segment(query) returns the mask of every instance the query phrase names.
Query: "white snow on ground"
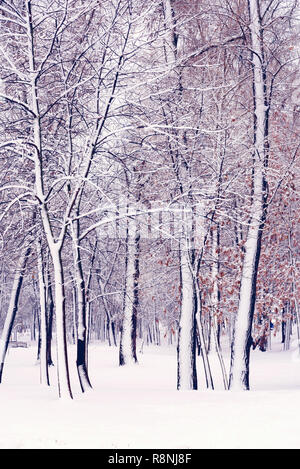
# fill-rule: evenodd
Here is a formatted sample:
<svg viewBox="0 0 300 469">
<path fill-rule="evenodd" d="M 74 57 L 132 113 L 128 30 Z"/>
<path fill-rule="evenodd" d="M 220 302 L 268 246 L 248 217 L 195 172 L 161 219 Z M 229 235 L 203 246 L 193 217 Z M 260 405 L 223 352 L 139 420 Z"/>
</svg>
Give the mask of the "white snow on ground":
<svg viewBox="0 0 300 469">
<path fill-rule="evenodd" d="M 75 400 L 69 401 L 58 400 L 56 385 L 46 389 L 39 384 L 39 367 L 35 364 L 36 346 L 25 349 L 10 349 L 4 371 L 3 383 L 0 387 L 0 448 L 31 448 L 35 449 L 60 448 L 151 449 L 235 448 L 300 448 L 300 362 L 295 357 L 295 346 L 289 351 L 281 351 L 282 345 L 278 343 L 272 346 L 272 351 L 264 353 L 256 350 L 251 355 L 251 380 L 252 390 L 248 392 L 223 392 L 218 362 L 215 354 L 211 357 L 214 374 L 218 374 L 215 391 L 205 391 L 204 385 L 201 358 L 198 363 L 201 391 L 176 391 L 176 349 L 167 347 L 144 347 L 144 353 L 139 355 L 139 365 L 119 368 L 118 363 L 118 349 L 101 344 L 91 345 L 89 362 L 94 390 L 85 395 L 81 395 L 75 368 L 71 368 Z M 55 367 L 51 368 L 51 381 L 55 384 Z M 71 347 L 70 360 L 73 364 L 75 349 Z"/>
</svg>

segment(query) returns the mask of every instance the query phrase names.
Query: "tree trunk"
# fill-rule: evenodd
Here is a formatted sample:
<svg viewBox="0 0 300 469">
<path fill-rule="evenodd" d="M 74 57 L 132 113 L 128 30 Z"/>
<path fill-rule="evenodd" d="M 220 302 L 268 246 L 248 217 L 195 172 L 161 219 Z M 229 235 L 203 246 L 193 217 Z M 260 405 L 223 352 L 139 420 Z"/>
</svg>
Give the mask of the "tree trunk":
<svg viewBox="0 0 300 469">
<path fill-rule="evenodd" d="M 39 291 L 40 313 L 40 356 L 39 354 L 40 362 L 40 380 L 41 384 L 45 385 L 49 385 L 48 360 L 48 354 L 47 350 L 48 342 L 48 328 L 47 321 L 46 298 L 46 287 L 44 269 L 43 256 L 42 249 L 41 240 L 36 241 L 37 261 L 38 271 Z"/>
<path fill-rule="evenodd" d="M 36 66 L 34 35 L 34 29 L 32 13 L 32 1 L 26 0 L 28 51 L 29 70 L 31 79 L 30 83 L 31 93 L 31 106 L 34 116 L 32 122 L 33 126 L 34 152 L 33 156 L 35 180 L 35 190 L 36 196 L 39 201 L 39 209 L 43 227 L 47 241 L 53 264 L 54 272 L 55 294 L 56 322 L 57 353 L 58 383 L 59 397 L 72 398 L 72 394 L 70 384 L 67 351 L 66 333 L 65 324 L 65 300 L 63 270 L 62 264 L 61 253 L 63 243 L 65 235 L 66 225 L 64 224 L 60 234 L 59 240 L 56 241 L 52 229 L 44 189 L 44 181 L 42 151 L 42 135 L 40 109 L 37 82 L 38 72 Z"/>
<path fill-rule="evenodd" d="M 86 392 L 87 390 L 92 388 L 88 373 L 87 364 L 87 336 L 86 313 L 86 297 L 85 284 L 82 266 L 79 237 L 79 223 L 77 220 L 77 236 L 72 229 L 73 238 L 74 260 L 76 285 L 78 309 L 77 324 L 77 355 L 76 362 L 78 375 L 82 392 Z"/>
<path fill-rule="evenodd" d="M 2 382 L 2 378 L 5 359 L 14 322 L 17 313 L 20 294 L 25 270 L 28 258 L 31 252 L 31 247 L 26 247 L 28 248 L 24 249 L 20 257 L 14 278 L 13 282 L 7 314 L 5 320 L 1 338 L 0 343 L 0 383 Z"/>
<path fill-rule="evenodd" d="M 257 0 L 248 0 L 249 5 L 251 40 L 253 76 L 254 120 L 254 144 L 253 167 L 253 192 L 250 221 L 246 241 L 241 280 L 238 310 L 234 329 L 231 356 L 230 388 L 238 390 L 249 390 L 249 370 L 250 350 L 252 343 L 251 333 L 256 297 L 256 285 L 261 246 L 261 241 L 266 215 L 266 185 L 264 172 L 267 159 L 266 149 L 267 145 L 267 110 L 265 98 L 265 77 L 263 67 L 263 56 L 261 36 L 262 32 Z"/>
<path fill-rule="evenodd" d="M 126 273 L 126 278 L 124 302 L 124 312 L 120 342 L 120 348 L 119 361 L 120 365 L 125 365 L 131 363 L 137 363 L 136 345 L 137 310 L 139 299 L 138 293 L 139 271 L 139 260 L 140 234 L 137 222 L 137 220 L 133 218 L 128 218 L 127 233 Z"/>
<path fill-rule="evenodd" d="M 196 284 L 197 304 L 197 308 L 196 319 L 199 336 L 199 343 L 201 355 L 203 363 L 204 370 L 206 381 L 206 385 L 208 389 L 214 389 L 214 385 L 211 370 L 208 354 L 208 348 L 205 341 L 203 323 L 201 315 L 201 300 L 200 289 L 197 283 Z M 197 282 L 197 279 L 194 280 Z"/>
<path fill-rule="evenodd" d="M 57 356 L 57 365 L 59 398 L 72 398 L 72 393 L 70 384 L 68 360 L 66 335 L 65 314 L 65 299 L 64 280 L 61 253 L 60 249 L 55 249 L 52 245 L 52 257 L 54 269 L 55 297 L 56 325 Z"/>
<path fill-rule="evenodd" d="M 196 319 L 197 301 L 195 291 L 194 279 L 189 254 L 187 243 L 185 238 L 181 238 L 180 243 L 180 266 L 181 288 L 181 310 L 179 322 L 177 357 L 177 390 L 193 390 L 197 389 L 196 354 Z"/>
<path fill-rule="evenodd" d="M 50 281 L 50 273 L 48 269 L 47 278 L 47 303 L 48 321 L 47 342 L 47 360 L 48 366 L 53 366 L 52 356 L 51 351 L 52 338 L 53 322 L 54 302 L 53 300 L 52 287 Z"/>
<path fill-rule="evenodd" d="M 212 300 L 212 312 L 211 316 L 212 326 L 212 340 L 214 348 L 217 353 L 221 369 L 222 377 L 225 390 L 228 390 L 229 385 L 228 383 L 228 379 L 224 362 L 220 345 L 219 329 L 218 318 L 219 301 L 220 297 L 218 280 L 219 268 L 219 246 L 220 242 L 219 235 L 219 227 L 218 224 L 212 232 L 212 248 L 213 258 L 212 273 L 211 271 L 213 285 Z"/>
<path fill-rule="evenodd" d="M 290 228 L 289 233 L 288 241 L 289 245 L 289 249 L 290 265 L 292 268 L 291 272 L 292 282 L 292 293 L 294 304 L 295 311 L 296 327 L 297 331 L 298 351 L 300 357 L 300 316 L 299 305 L 297 295 L 297 281 L 295 272 L 297 271 L 295 259 L 295 256 L 292 245 L 292 233 Z"/>
</svg>

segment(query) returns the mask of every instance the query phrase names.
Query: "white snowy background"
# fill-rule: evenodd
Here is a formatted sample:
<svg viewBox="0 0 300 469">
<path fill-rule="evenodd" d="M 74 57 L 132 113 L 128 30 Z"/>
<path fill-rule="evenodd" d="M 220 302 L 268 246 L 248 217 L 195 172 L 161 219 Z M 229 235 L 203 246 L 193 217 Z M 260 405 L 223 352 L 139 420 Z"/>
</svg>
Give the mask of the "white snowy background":
<svg viewBox="0 0 300 469">
<path fill-rule="evenodd" d="M 211 361 L 215 379 L 216 391 L 206 391 L 200 356 L 198 365 L 199 391 L 176 391 L 176 347 L 144 347 L 143 353 L 138 355 L 139 365 L 118 367 L 118 349 L 100 344 L 91 344 L 89 358 L 93 390 L 84 396 L 80 391 L 75 367 L 71 367 L 72 384 L 74 391 L 74 401 L 66 401 L 57 397 L 55 367 L 50 368 L 53 387 L 45 388 L 39 384 L 39 367 L 36 363 L 36 347 L 10 349 L 5 367 L 3 382 L 0 387 L 0 448 L 66 449 L 85 448 L 125 449 L 170 448 L 174 449 L 213 448 L 300 448 L 300 366 L 294 342 L 289 351 L 282 351 L 282 345 L 277 338 L 273 340 L 271 351 L 263 353 L 256 350 L 251 353 L 251 391 L 223 391 L 217 356 L 211 353 Z M 75 361 L 75 349 L 70 348 L 70 362 Z M 229 354 L 225 350 L 228 365 Z"/>
</svg>

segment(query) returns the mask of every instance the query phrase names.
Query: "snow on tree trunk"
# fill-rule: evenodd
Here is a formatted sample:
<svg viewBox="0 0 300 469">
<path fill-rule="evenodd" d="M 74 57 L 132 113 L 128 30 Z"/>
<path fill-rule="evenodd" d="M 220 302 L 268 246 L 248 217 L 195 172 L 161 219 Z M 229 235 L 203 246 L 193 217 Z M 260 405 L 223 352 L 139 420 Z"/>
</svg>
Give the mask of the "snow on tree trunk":
<svg viewBox="0 0 300 469">
<path fill-rule="evenodd" d="M 180 240 L 180 267 L 181 289 L 181 310 L 179 322 L 177 357 L 177 390 L 192 390 L 197 389 L 196 354 L 196 316 L 197 302 L 195 292 L 194 278 L 186 238 L 182 237 Z"/>
<path fill-rule="evenodd" d="M 137 363 L 136 346 L 136 338 L 137 308 L 139 300 L 138 295 L 139 267 L 139 251 L 140 233 L 136 218 L 128 217 L 127 233 L 126 276 L 124 302 L 124 307 L 123 318 L 120 342 L 120 348 L 119 361 L 120 365 L 126 365 L 132 363 Z"/>
<path fill-rule="evenodd" d="M 39 291 L 40 313 L 40 341 L 41 339 L 40 348 L 40 380 L 41 384 L 45 385 L 49 385 L 48 360 L 48 353 L 47 349 L 48 345 L 48 330 L 47 321 L 46 298 L 46 285 L 44 271 L 43 258 L 41 240 L 36 241 L 37 261 L 38 271 Z"/>
<path fill-rule="evenodd" d="M 31 251 L 31 247 L 29 246 L 21 253 L 15 274 L 13 282 L 7 314 L 5 320 L 3 329 L 0 341 L 0 384 L 2 381 L 3 369 L 6 355 L 13 326 L 14 322 L 18 309 L 19 298 L 23 281 L 24 273 L 26 267 L 27 261 Z"/>
<path fill-rule="evenodd" d="M 211 319 L 212 335 L 211 342 L 212 340 L 211 349 L 217 351 L 219 347 L 219 340 L 217 335 L 218 325 L 217 315 L 218 313 L 219 293 L 218 278 L 219 270 L 218 247 L 218 227 L 213 225 L 212 236 L 212 257 L 213 261 L 211 271 L 212 287 L 213 289 L 211 295 Z"/>
<path fill-rule="evenodd" d="M 75 268 L 76 270 L 77 297 L 78 301 L 78 314 L 77 345 L 77 358 L 76 362 L 81 388 L 83 392 L 92 387 L 90 381 L 88 374 L 86 358 L 87 340 L 86 313 L 85 288 L 83 275 L 81 262 L 79 253 L 77 251 L 77 259 Z"/>
<path fill-rule="evenodd" d="M 209 360 L 207 347 L 204 335 L 203 321 L 201 315 L 201 296 L 199 287 L 196 282 L 197 307 L 196 319 L 198 330 L 201 353 L 206 381 L 206 385 L 208 389 L 214 389 L 213 379 L 212 376 L 210 364 Z"/>
<path fill-rule="evenodd" d="M 55 241 L 50 221 L 44 189 L 44 185 L 42 159 L 41 123 L 37 82 L 38 73 L 36 69 L 34 35 L 34 30 L 32 14 L 32 6 L 31 1 L 26 1 L 27 17 L 27 27 L 29 67 L 31 79 L 30 85 L 31 89 L 31 106 L 33 113 L 33 134 L 35 151 L 33 156 L 35 179 L 35 188 L 36 196 L 39 201 L 39 208 L 43 227 L 49 248 L 54 268 L 55 300 L 56 323 L 57 356 L 58 388 L 60 397 L 68 398 L 72 398 L 72 394 L 70 384 L 68 364 L 65 322 L 65 301 L 63 271 L 61 255 L 61 251 L 64 238 L 64 231 L 62 231 L 62 235 L 58 241 Z"/>
<path fill-rule="evenodd" d="M 212 244 L 213 262 L 211 274 L 212 277 L 213 289 L 211 297 L 212 305 L 212 341 L 213 347 L 217 353 L 221 369 L 224 387 L 226 391 L 228 388 L 228 380 L 219 340 L 218 331 L 219 326 L 218 323 L 218 315 L 219 293 L 218 277 L 219 271 L 219 256 L 218 252 L 219 244 L 219 227 L 215 226 L 212 232 Z"/>
<path fill-rule="evenodd" d="M 294 304 L 295 311 L 296 327 L 297 331 L 298 351 L 300 357 L 300 319 L 299 304 L 297 296 L 297 282 L 296 273 L 297 271 L 295 259 L 295 255 L 293 251 L 292 244 L 292 235 L 291 230 L 290 228 L 288 238 L 289 254 L 291 270 L 292 288 L 292 292 Z"/>
<path fill-rule="evenodd" d="M 85 283 L 82 266 L 79 237 L 80 231 L 79 222 L 77 220 L 77 230 L 75 233 L 75 229 L 72 229 L 73 247 L 73 251 L 77 297 L 77 304 L 78 308 L 76 341 L 77 345 L 77 355 L 76 362 L 78 375 L 82 392 L 86 392 L 87 390 L 92 388 L 88 373 L 87 362 L 87 327 L 86 323 L 87 319 L 86 314 L 86 294 Z M 74 326 L 75 328 L 75 321 Z"/>
<path fill-rule="evenodd" d="M 252 56 L 253 78 L 254 108 L 254 144 L 253 167 L 253 193 L 250 219 L 245 247 L 245 252 L 242 269 L 238 310 L 234 330 L 231 356 L 230 389 L 249 390 L 249 369 L 250 349 L 252 342 L 251 334 L 256 295 L 256 284 L 261 245 L 262 232 L 266 215 L 265 211 L 264 200 L 265 195 L 264 172 L 266 140 L 266 113 L 263 66 L 263 59 L 261 39 L 261 26 L 257 0 L 249 0 L 250 27 Z"/>
<path fill-rule="evenodd" d="M 195 288 L 195 281 L 191 256 L 193 255 L 192 242 L 190 236 L 194 237 L 194 232 L 191 231 L 187 214 L 184 210 L 184 222 L 185 226 L 179 237 L 180 270 L 181 290 L 181 308 L 179 322 L 177 353 L 177 390 L 190 390 L 197 389 L 196 352 L 196 322 L 197 300 Z M 178 68 L 176 70 L 176 64 L 178 52 L 178 37 L 176 25 L 176 16 L 173 4 L 171 0 L 164 0 L 163 5 L 166 34 L 164 42 L 165 55 L 167 66 L 176 73 L 176 79 L 178 82 L 178 88 L 181 89 L 181 76 Z M 175 153 L 178 159 L 177 163 L 174 167 L 177 180 L 181 194 L 186 193 L 188 197 L 183 197 L 183 201 L 185 205 L 185 209 L 189 207 L 191 200 L 190 196 L 189 177 L 188 169 L 183 161 L 182 155 L 175 148 Z"/>
<path fill-rule="evenodd" d="M 64 280 L 61 253 L 60 249 L 52 247 L 52 256 L 54 271 L 55 295 L 56 329 L 57 365 L 59 398 L 72 398 L 72 393 L 70 383 L 68 361 L 65 318 L 65 301 Z"/>
</svg>

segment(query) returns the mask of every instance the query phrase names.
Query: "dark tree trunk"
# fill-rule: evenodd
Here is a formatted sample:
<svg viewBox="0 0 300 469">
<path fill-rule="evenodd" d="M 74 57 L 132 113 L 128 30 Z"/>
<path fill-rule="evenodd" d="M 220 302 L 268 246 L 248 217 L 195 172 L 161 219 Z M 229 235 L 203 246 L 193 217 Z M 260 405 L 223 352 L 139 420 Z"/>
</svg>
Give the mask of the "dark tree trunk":
<svg viewBox="0 0 300 469">
<path fill-rule="evenodd" d="M 28 259 L 31 252 L 31 247 L 26 248 L 21 255 L 15 275 L 12 288 L 9 306 L 2 333 L 0 345 L 0 384 L 2 381 L 3 371 L 6 354 L 8 347 L 16 315 L 18 310 L 20 293 L 21 291 L 24 275 L 25 270 Z"/>
<path fill-rule="evenodd" d="M 50 282 L 48 281 L 48 321 L 47 342 L 47 360 L 48 366 L 53 366 L 53 363 L 51 349 L 52 339 L 53 323 L 54 303 L 53 299 L 52 288 Z M 48 272 L 48 280 L 50 275 Z"/>
</svg>

